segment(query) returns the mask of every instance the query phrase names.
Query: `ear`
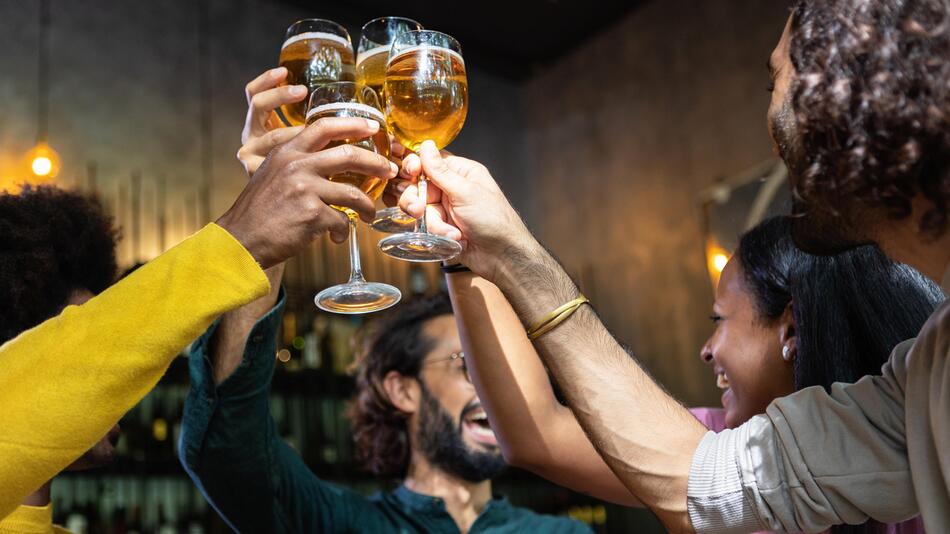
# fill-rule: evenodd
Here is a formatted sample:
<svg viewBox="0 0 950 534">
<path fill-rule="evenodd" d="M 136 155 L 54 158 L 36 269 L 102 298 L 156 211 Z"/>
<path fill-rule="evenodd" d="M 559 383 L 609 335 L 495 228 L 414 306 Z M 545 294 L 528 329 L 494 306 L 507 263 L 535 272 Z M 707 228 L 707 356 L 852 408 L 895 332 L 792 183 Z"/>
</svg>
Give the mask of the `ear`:
<svg viewBox="0 0 950 534">
<path fill-rule="evenodd" d="M 794 318 L 793 307 L 793 303 L 789 303 L 778 321 L 779 333 L 779 340 L 781 345 L 782 357 L 786 362 L 793 362 L 797 356 L 797 330 Z"/>
<path fill-rule="evenodd" d="M 394 407 L 400 411 L 409 414 L 415 413 L 419 410 L 421 399 L 421 389 L 418 381 L 414 378 L 405 376 L 395 371 L 390 371 L 384 378 L 382 384 L 386 394 Z"/>
</svg>

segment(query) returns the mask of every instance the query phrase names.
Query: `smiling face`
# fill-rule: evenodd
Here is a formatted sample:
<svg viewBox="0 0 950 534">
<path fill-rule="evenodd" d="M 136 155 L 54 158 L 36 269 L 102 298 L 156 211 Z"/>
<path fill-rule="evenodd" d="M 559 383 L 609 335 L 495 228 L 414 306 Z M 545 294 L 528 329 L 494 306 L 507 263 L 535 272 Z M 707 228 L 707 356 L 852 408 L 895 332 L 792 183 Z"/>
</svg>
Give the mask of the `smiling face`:
<svg viewBox="0 0 950 534">
<path fill-rule="evenodd" d="M 795 390 L 792 364 L 782 358 L 782 332 L 787 326 L 782 319 L 772 326 L 763 321 L 755 304 L 754 297 L 745 284 L 741 264 L 734 256 L 723 270 L 716 293 L 716 298 L 713 308 L 713 319 L 717 328 L 701 350 L 701 358 L 712 366 L 719 388 L 723 390 L 721 400 L 726 413 L 726 425 L 730 428 L 738 426 L 753 416 L 762 413 L 773 399 L 790 394 Z"/>
<path fill-rule="evenodd" d="M 421 333 L 434 343 L 432 348 L 424 358 L 419 378 L 422 398 L 417 416 L 416 442 L 425 457 L 434 464 L 467 480 L 480 481 L 497 476 L 506 466 L 495 436 L 491 429 L 485 412 L 464 367 L 464 359 L 451 357 L 461 352 L 461 341 L 453 315 L 442 315 L 426 322 Z"/>
</svg>

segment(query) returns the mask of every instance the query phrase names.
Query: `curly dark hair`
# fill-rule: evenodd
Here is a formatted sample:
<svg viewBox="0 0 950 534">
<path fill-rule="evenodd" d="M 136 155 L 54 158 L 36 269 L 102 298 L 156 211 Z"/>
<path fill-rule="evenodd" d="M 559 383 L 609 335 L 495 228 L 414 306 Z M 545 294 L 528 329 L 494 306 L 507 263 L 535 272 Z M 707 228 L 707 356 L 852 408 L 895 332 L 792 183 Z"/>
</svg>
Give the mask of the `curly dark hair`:
<svg viewBox="0 0 950 534">
<path fill-rule="evenodd" d="M 450 300 L 444 293 L 433 296 L 411 300 L 395 308 L 383 319 L 374 325 L 374 334 L 359 364 L 357 375 L 357 391 L 349 412 L 354 437 L 357 460 L 369 471 L 377 476 L 404 477 L 408 467 L 410 455 L 410 437 L 407 423 L 408 415 L 393 406 L 383 386 L 384 377 L 392 370 L 405 376 L 418 377 L 423 359 L 434 346 L 434 341 L 423 335 L 422 330 L 428 320 L 453 313 Z"/>
<path fill-rule="evenodd" d="M 97 198 L 48 186 L 35 188 L 27 187 L 18 194 L 0 193 L 0 303 L 0 344 L 15 337 L 20 333 L 59 313 L 66 304 L 72 291 L 81 288 L 97 294 L 114 282 L 117 271 L 115 252 L 117 233 Z"/>
<path fill-rule="evenodd" d="M 791 61 L 797 73 L 791 87 L 791 107 L 796 119 L 804 160 L 795 193 L 809 204 L 835 214 L 834 206 L 847 206 L 852 197 L 871 209 L 883 208 L 892 219 L 903 219 L 911 214 L 911 199 L 920 193 L 932 204 L 921 220 L 920 229 L 924 234 L 939 238 L 947 228 L 950 199 L 950 0 L 799 0 L 792 14 L 790 51 Z"/>
</svg>

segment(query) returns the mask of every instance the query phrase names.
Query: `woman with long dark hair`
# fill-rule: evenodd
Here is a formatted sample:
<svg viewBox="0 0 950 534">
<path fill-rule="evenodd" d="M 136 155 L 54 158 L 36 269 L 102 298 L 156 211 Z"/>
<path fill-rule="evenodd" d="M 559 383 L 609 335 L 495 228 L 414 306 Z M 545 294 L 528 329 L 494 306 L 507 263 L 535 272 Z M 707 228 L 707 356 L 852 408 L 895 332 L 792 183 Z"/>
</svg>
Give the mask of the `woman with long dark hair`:
<svg viewBox="0 0 950 534">
<path fill-rule="evenodd" d="M 938 287 L 909 267 L 891 262 L 874 246 L 866 246 L 837 256 L 819 257 L 801 253 L 792 242 L 787 218 L 776 218 L 765 221 L 741 237 L 739 248 L 722 273 L 713 310 L 714 332 L 701 351 L 701 359 L 711 365 L 722 394 L 723 409 L 695 409 L 692 413 L 714 432 L 736 426 L 764 411 L 772 400 L 810 386 L 829 388 L 837 381 L 851 382 L 866 374 L 877 374 L 896 344 L 914 336 L 944 297 Z M 568 407 L 559 403 L 541 362 L 517 318 L 499 290 L 486 281 L 467 273 L 449 275 L 449 285 L 472 377 L 507 460 L 562 485 L 613 502 L 630 505 L 639 504 L 599 456 Z M 836 527 L 835 532 L 920 532 L 919 519 L 895 525 L 866 524 Z"/>
</svg>

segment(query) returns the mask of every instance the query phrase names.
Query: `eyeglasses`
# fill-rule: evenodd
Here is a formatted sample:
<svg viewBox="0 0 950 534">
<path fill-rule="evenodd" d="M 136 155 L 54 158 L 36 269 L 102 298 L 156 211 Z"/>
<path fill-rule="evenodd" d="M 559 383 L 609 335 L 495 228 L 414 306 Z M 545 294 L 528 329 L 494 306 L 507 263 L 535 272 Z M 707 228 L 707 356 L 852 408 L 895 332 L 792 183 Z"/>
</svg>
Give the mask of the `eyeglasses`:
<svg viewBox="0 0 950 534">
<path fill-rule="evenodd" d="M 461 369 L 466 379 L 470 383 L 472 383 L 471 377 L 465 359 L 465 355 L 463 351 L 459 351 L 450 355 L 446 358 L 441 358 L 427 361 L 422 363 L 422 367 L 435 363 L 460 360 L 461 365 Z"/>
</svg>

